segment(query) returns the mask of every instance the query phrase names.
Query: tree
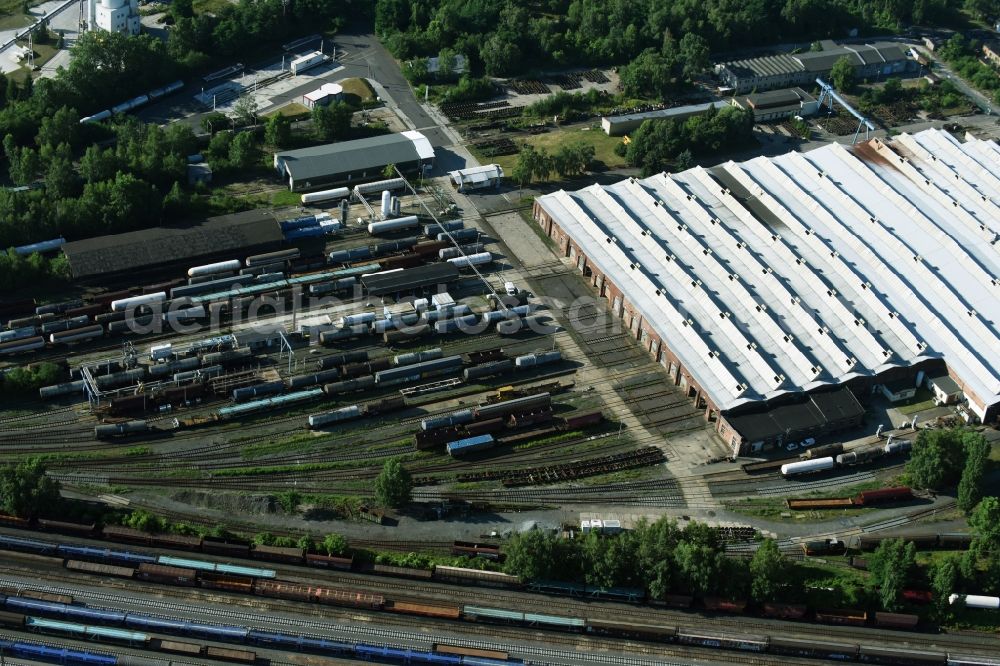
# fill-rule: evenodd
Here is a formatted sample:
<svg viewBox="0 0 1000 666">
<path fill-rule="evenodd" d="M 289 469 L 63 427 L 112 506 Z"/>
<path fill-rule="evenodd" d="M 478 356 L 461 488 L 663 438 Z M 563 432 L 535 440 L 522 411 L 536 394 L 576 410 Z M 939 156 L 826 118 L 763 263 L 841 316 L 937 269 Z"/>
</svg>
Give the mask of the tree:
<svg viewBox="0 0 1000 666">
<path fill-rule="evenodd" d="M 619 79 L 621 88 L 626 95 L 638 97 L 651 97 L 665 98 L 673 89 L 672 64 L 668 59 L 653 49 L 647 49 L 630 63 L 619 70 Z"/>
<path fill-rule="evenodd" d="M 53 514 L 60 500 L 60 487 L 57 481 L 46 475 L 46 467 L 39 458 L 31 458 L 16 464 L 11 463 L 0 468 L 0 500 L 5 511 L 24 518 L 33 518 L 43 514 Z"/>
<path fill-rule="evenodd" d="M 543 180 L 547 179 L 552 167 L 552 162 L 544 149 L 539 150 L 530 144 L 524 144 L 519 154 L 511 175 L 522 186 L 530 182 L 534 179 Z"/>
<path fill-rule="evenodd" d="M 915 566 L 915 547 L 913 542 L 906 542 L 901 538 L 883 540 L 867 562 L 875 586 L 879 588 L 881 602 L 884 609 L 890 611 L 898 609 L 900 594 L 906 585 L 912 571 Z"/>
<path fill-rule="evenodd" d="M 329 533 L 324 538 L 322 545 L 323 548 L 329 556 L 336 556 L 346 553 L 348 546 L 347 540 L 341 535 L 337 533 Z"/>
<path fill-rule="evenodd" d="M 574 571 L 579 569 L 578 565 L 571 561 L 571 547 L 567 547 L 554 535 L 538 529 L 532 529 L 515 535 L 505 545 L 506 558 L 503 570 L 512 575 L 521 576 L 525 581 L 551 579 L 572 580 Z"/>
<path fill-rule="evenodd" d="M 674 162 L 678 170 L 683 171 L 691 168 L 694 164 L 694 159 L 690 149 L 685 149 L 679 153 L 675 159 Z"/>
<path fill-rule="evenodd" d="M 965 450 L 965 464 L 958 487 L 957 499 L 959 508 L 967 514 L 973 510 L 983 497 L 983 480 L 986 473 L 990 449 L 990 445 L 982 435 L 978 433 L 968 432 L 963 434 L 963 442 Z"/>
<path fill-rule="evenodd" d="M 508 40 L 501 33 L 494 33 L 484 41 L 480 50 L 480 57 L 487 74 L 494 76 L 507 76 L 516 72 L 521 66 L 522 51 L 516 43 Z"/>
<path fill-rule="evenodd" d="M 313 108 L 312 117 L 314 132 L 319 140 L 330 141 L 343 138 L 349 133 L 350 129 L 352 110 L 346 103 L 338 101 L 326 106 L 317 105 Z"/>
<path fill-rule="evenodd" d="M 285 116 L 280 113 L 276 113 L 269 117 L 265 126 L 265 143 L 277 149 L 283 149 L 288 147 L 291 142 L 291 121 Z"/>
<path fill-rule="evenodd" d="M 853 89 L 855 82 L 855 71 L 851 59 L 844 55 L 833 64 L 830 74 L 830 81 L 837 90 L 843 92 L 849 92 Z"/>
<path fill-rule="evenodd" d="M 704 594 L 713 591 L 720 582 L 718 575 L 720 571 L 724 555 L 715 548 L 710 545 L 695 543 L 686 540 L 679 542 L 674 550 L 674 559 L 679 572 L 687 589 L 696 594 Z"/>
<path fill-rule="evenodd" d="M 749 565 L 752 582 L 752 597 L 759 602 L 773 601 L 777 594 L 787 563 L 773 539 L 766 539 L 760 544 Z"/>
<path fill-rule="evenodd" d="M 163 200 L 163 209 L 166 216 L 173 217 L 184 215 L 188 211 L 190 204 L 190 198 L 185 190 L 182 189 L 179 182 L 175 181 Z"/>
<path fill-rule="evenodd" d="M 409 473 L 403 466 L 398 459 L 393 458 L 385 462 L 382 470 L 376 479 L 374 486 L 376 499 L 381 506 L 398 507 L 409 501 L 412 488 L 412 479 Z"/>
<path fill-rule="evenodd" d="M 957 591 L 960 580 L 958 557 L 950 556 L 937 562 L 933 567 L 930 578 L 935 608 L 939 616 L 947 616 L 949 609 L 949 596 Z"/>
<path fill-rule="evenodd" d="M 982 499 L 969 516 L 968 522 L 974 536 L 969 552 L 983 557 L 988 553 L 1000 553 L 1000 498 L 993 496 L 987 496 Z"/>
<path fill-rule="evenodd" d="M 103 181 L 113 178 L 118 169 L 118 161 L 113 150 L 109 147 L 102 151 L 96 144 L 87 148 L 80 160 L 79 167 L 80 176 L 88 183 Z"/>
<path fill-rule="evenodd" d="M 51 160 L 45 176 L 45 185 L 47 193 L 57 198 L 65 198 L 73 196 L 77 190 L 77 176 L 70 161 L 62 157 L 56 157 Z"/>
<path fill-rule="evenodd" d="M 683 75 L 690 79 L 708 69 L 710 65 L 710 51 L 708 43 L 704 38 L 692 31 L 684 35 L 679 43 L 678 55 L 681 62 Z"/>
<path fill-rule="evenodd" d="M 229 161 L 232 166 L 244 169 L 254 165 L 258 161 L 259 151 L 255 136 L 250 132 L 240 132 L 233 139 L 230 145 L 229 152 Z"/>
<path fill-rule="evenodd" d="M 438 66 L 437 77 L 440 79 L 449 79 L 455 74 L 456 58 L 455 52 L 449 48 L 442 48 L 438 55 Z"/>
<path fill-rule="evenodd" d="M 951 486 L 959 480 L 963 463 L 962 429 L 936 429 L 921 431 L 914 442 L 906 470 L 915 486 L 926 488 L 940 489 Z"/>
<path fill-rule="evenodd" d="M 384 167 L 382 174 L 383 178 L 388 179 L 397 178 L 396 168 L 396 164 L 389 164 Z"/>
<path fill-rule="evenodd" d="M 552 166 L 561 177 L 581 174 L 589 167 L 595 156 L 595 149 L 593 145 L 580 141 L 563 145 L 552 157 Z"/>
<path fill-rule="evenodd" d="M 256 97 L 252 92 L 247 92 L 238 98 L 233 108 L 233 113 L 236 120 L 240 125 L 249 125 L 256 124 L 257 115 L 259 107 Z"/>
<path fill-rule="evenodd" d="M 174 18 L 175 22 L 183 18 L 190 18 L 194 16 L 193 4 L 192 0 L 172 0 L 170 7 L 170 15 Z"/>
</svg>

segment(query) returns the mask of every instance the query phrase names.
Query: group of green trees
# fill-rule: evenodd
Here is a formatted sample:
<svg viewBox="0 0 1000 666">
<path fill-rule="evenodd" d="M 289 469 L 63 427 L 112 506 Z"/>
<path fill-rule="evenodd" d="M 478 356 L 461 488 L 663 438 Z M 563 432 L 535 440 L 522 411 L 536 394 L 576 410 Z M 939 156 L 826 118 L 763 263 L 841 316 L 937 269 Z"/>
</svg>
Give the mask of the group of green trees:
<svg viewBox="0 0 1000 666">
<path fill-rule="evenodd" d="M 510 175 L 520 186 L 534 181 L 546 181 L 554 170 L 562 178 L 580 175 L 586 171 L 595 158 L 595 146 L 582 141 L 563 144 L 555 153 L 550 154 L 543 148 L 536 148 L 530 144 L 525 144 L 518 155 L 517 161 Z"/>
<path fill-rule="evenodd" d="M 374 484 L 374 492 L 376 500 L 380 505 L 388 507 L 397 507 L 401 506 L 409 501 L 412 489 L 412 479 L 410 474 L 398 459 L 394 458 L 386 461 L 380 473 L 376 478 Z"/>
<path fill-rule="evenodd" d="M 0 466 L 0 508 L 3 512 L 25 518 L 32 518 L 42 515 L 54 515 L 61 501 L 59 482 L 46 475 L 46 468 L 38 458 L 31 458 L 15 464 L 11 463 Z"/>
<path fill-rule="evenodd" d="M 395 55 L 403 59 L 435 55 L 446 49 L 469 57 L 474 70 L 497 76 L 510 76 L 545 67 L 585 64 L 625 64 L 646 53 L 640 70 L 661 77 L 691 75 L 703 65 L 708 48 L 716 51 L 803 38 L 842 36 L 851 28 L 899 29 L 903 24 L 931 21 L 945 14 L 953 0 L 764 0 L 677 0 L 669 3 L 654 0 L 378 0 L 375 5 L 375 29 Z"/>
<path fill-rule="evenodd" d="M 35 285 L 42 284 L 51 280 L 64 280 L 70 277 L 69 265 L 64 255 L 60 255 L 51 260 L 37 253 L 33 253 L 29 255 L 19 255 L 11 249 L 0 251 L 0 291 L 11 291 L 26 285 Z"/>
<path fill-rule="evenodd" d="M 45 362 L 30 365 L 30 366 L 14 368 L 0 377 L 0 395 L 22 398 L 35 392 L 41 387 L 58 383 L 63 379 L 63 372 L 57 364 Z"/>
<path fill-rule="evenodd" d="M 904 87 L 900 78 L 888 78 L 882 88 L 874 87 L 865 90 L 860 94 L 859 107 L 862 112 L 872 113 L 875 106 L 880 104 L 889 105 L 899 102 L 911 102 L 933 115 L 939 113 L 943 110 L 956 108 L 969 103 L 967 99 L 950 80 L 944 80 L 934 85 L 922 79 L 917 87 Z"/>
<path fill-rule="evenodd" d="M 960 34 L 956 33 L 943 45 L 935 52 L 950 64 L 959 75 L 973 86 L 991 97 L 995 103 L 1000 104 L 1000 74 L 997 70 L 981 61 L 980 56 L 981 44 L 975 40 L 968 40 Z M 1000 9 L 994 9 L 993 17 L 1000 15 Z"/>
<path fill-rule="evenodd" d="M 682 120 L 674 119 L 646 120 L 630 137 L 630 144 L 621 146 L 629 165 L 641 168 L 644 177 L 663 170 L 670 166 L 682 169 L 690 167 L 694 156 L 718 154 L 724 150 L 731 151 L 751 142 L 754 120 L 752 110 L 731 106 L 726 106 L 721 109 L 710 109 L 707 113 Z"/>
<path fill-rule="evenodd" d="M 505 571 L 529 580 L 560 580 L 604 587 L 625 586 L 647 589 L 651 598 L 662 599 L 669 593 L 694 593 L 744 598 L 750 590 L 768 600 L 774 597 L 778 590 L 756 580 L 784 568 L 785 561 L 773 543 L 763 547 L 751 567 L 743 561 L 726 557 L 717 532 L 703 523 L 691 522 L 681 530 L 672 519 L 664 518 L 612 537 L 605 537 L 593 532 L 574 540 L 567 540 L 540 530 L 534 530 L 515 535 L 505 546 Z"/>
<path fill-rule="evenodd" d="M 917 487 L 937 490 L 941 490 L 958 486 L 958 505 L 966 514 L 973 510 L 985 494 L 984 479 L 987 470 L 990 446 L 982 434 L 966 428 L 922 430 L 914 441 L 910 459 L 905 468 L 911 483 Z"/>
</svg>

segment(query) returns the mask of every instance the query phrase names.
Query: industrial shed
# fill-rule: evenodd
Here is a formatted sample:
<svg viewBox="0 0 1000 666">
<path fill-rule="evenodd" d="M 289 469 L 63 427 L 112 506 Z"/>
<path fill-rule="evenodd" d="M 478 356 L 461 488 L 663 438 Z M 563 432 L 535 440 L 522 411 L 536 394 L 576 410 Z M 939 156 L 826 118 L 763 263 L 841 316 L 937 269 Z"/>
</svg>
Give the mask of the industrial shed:
<svg viewBox="0 0 1000 666">
<path fill-rule="evenodd" d="M 866 412 L 850 389 L 842 387 L 833 391 L 804 395 L 799 401 L 762 410 L 756 413 L 736 414 L 727 417 L 730 426 L 746 440 L 748 453 L 760 452 L 811 436 L 826 435 L 860 426 Z"/>
<path fill-rule="evenodd" d="M 504 175 L 502 167 L 498 163 L 480 166 L 449 172 L 449 176 L 454 187 L 461 192 L 468 190 L 499 186 Z"/>
<path fill-rule="evenodd" d="M 602 128 L 608 136 L 622 136 L 636 129 L 646 120 L 679 119 L 684 119 L 694 116 L 703 114 L 713 107 L 721 106 L 721 103 L 709 102 L 631 114 L 601 117 Z"/>
<path fill-rule="evenodd" d="M 401 293 L 410 293 L 419 291 L 432 290 L 455 283 L 458 279 L 458 270 L 453 264 L 446 262 L 436 262 L 413 268 L 362 276 L 361 281 L 367 293 L 376 296 L 391 295 Z"/>
<path fill-rule="evenodd" d="M 864 397 L 886 384 L 903 380 L 913 386 L 920 369 L 937 376 L 943 368 L 961 386 L 970 411 L 986 423 L 1000 415 L 1000 371 L 994 352 L 1000 345 L 1000 257 L 995 250 L 1000 228 L 1000 145 L 973 139 L 961 143 L 944 131 L 929 130 L 847 147 L 836 143 L 816 150 L 666 174 L 538 197 L 533 217 L 610 304 L 612 310 L 712 422 L 736 454 L 747 451 L 750 443 L 729 418 L 799 401 L 802 395 L 841 385 Z"/>
<path fill-rule="evenodd" d="M 799 87 L 791 88 L 751 94 L 746 96 L 733 98 L 732 102 L 734 106 L 753 110 L 755 123 L 784 119 L 796 115 L 805 117 L 815 114 L 818 109 L 818 101 Z"/>
<path fill-rule="evenodd" d="M 386 166 L 393 164 L 403 173 L 416 173 L 428 165 L 433 165 L 434 150 L 427 138 L 417 130 L 275 153 L 274 158 L 274 167 L 282 176 L 287 178 L 292 191 L 306 190 L 328 185 L 362 182 L 381 179 Z"/>
<path fill-rule="evenodd" d="M 276 218 L 267 210 L 254 210 L 245 212 L 214 217 L 193 225 L 173 227 L 161 227 L 70 242 L 63 246 L 74 278 L 83 279 L 114 275 L 161 265 L 208 260 L 214 257 L 229 258 L 253 254 L 280 246 L 284 239 Z"/>
</svg>

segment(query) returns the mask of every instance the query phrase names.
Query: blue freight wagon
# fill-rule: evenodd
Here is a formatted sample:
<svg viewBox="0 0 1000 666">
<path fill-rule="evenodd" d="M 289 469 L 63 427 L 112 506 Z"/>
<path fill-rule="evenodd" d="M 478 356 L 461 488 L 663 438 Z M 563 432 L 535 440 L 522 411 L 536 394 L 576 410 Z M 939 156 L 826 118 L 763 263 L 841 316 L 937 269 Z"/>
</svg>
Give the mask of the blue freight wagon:
<svg viewBox="0 0 1000 666">
<path fill-rule="evenodd" d="M 447 452 L 453 456 L 458 456 L 477 451 L 487 450 L 495 446 L 496 442 L 491 434 L 486 434 L 454 441 L 447 444 Z"/>
</svg>

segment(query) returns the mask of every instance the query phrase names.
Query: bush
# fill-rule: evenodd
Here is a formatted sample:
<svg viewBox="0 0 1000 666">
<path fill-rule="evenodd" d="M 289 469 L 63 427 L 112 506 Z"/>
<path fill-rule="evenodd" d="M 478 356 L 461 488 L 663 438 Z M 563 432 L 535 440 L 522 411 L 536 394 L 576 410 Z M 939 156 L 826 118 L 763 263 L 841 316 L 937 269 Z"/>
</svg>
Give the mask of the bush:
<svg viewBox="0 0 1000 666">
<path fill-rule="evenodd" d="M 43 362 L 22 368 L 14 368 L 0 378 L 0 391 L 9 396 L 25 397 L 36 392 L 40 387 L 59 383 L 63 378 L 62 369 L 56 364 L 48 362 Z"/>
<path fill-rule="evenodd" d="M 493 83 L 488 77 L 474 78 L 467 76 L 462 76 L 456 85 L 447 90 L 442 99 L 442 103 L 476 102 L 489 99 L 496 95 L 497 91 Z"/>
</svg>

